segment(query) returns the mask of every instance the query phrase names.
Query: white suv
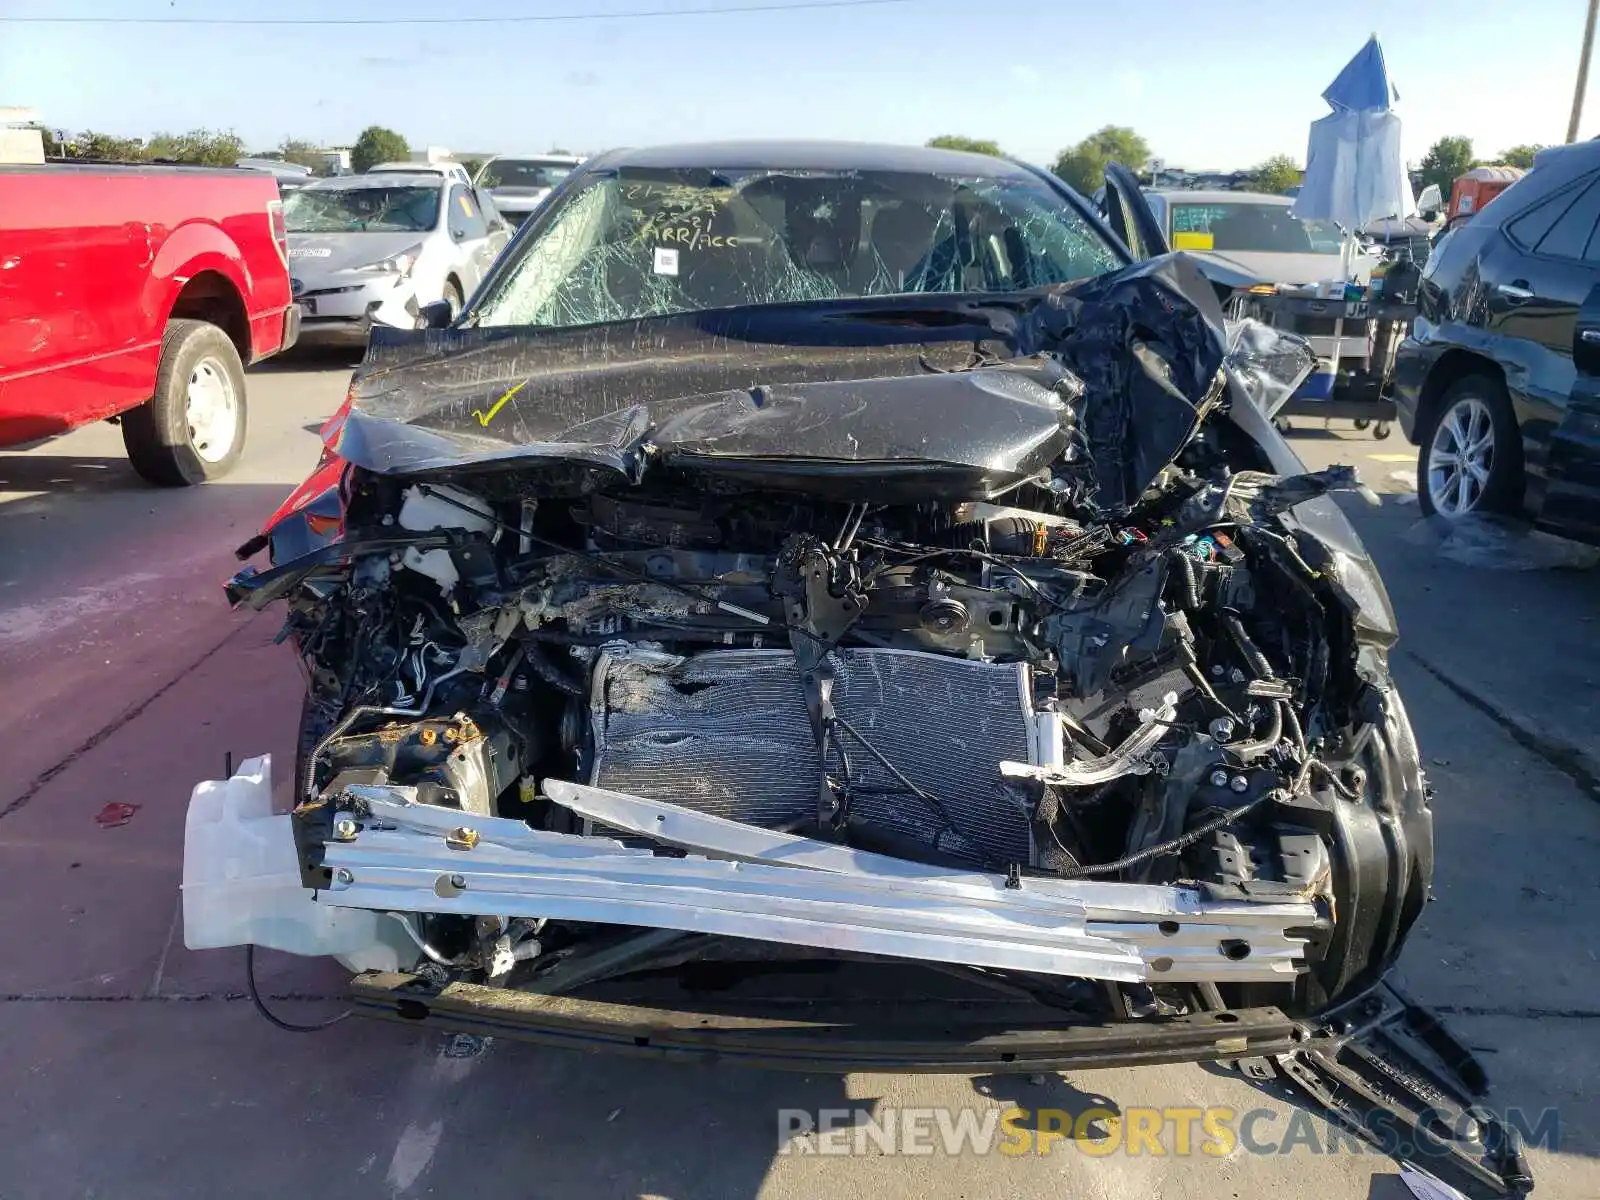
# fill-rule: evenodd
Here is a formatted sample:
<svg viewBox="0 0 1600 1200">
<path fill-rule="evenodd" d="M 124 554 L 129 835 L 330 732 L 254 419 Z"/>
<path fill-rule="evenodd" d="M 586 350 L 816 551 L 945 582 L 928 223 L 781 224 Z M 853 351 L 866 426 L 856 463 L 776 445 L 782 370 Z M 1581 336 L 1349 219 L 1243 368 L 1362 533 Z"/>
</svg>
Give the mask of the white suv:
<svg viewBox="0 0 1600 1200">
<path fill-rule="evenodd" d="M 472 186 L 472 180 L 464 165 L 456 162 L 441 162 L 435 163 L 394 161 L 376 164 L 368 169 L 364 174 L 385 173 L 429 174 L 440 175 L 452 181 Z"/>
</svg>

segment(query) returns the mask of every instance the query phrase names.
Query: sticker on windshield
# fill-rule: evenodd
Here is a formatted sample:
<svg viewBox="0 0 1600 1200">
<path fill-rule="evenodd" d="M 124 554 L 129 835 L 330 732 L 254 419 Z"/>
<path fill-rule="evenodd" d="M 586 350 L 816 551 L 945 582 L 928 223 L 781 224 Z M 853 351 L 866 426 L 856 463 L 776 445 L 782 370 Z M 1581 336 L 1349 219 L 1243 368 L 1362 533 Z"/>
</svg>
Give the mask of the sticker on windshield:
<svg viewBox="0 0 1600 1200">
<path fill-rule="evenodd" d="M 653 270 L 655 274 L 660 275 L 677 276 L 679 272 L 679 252 L 676 248 L 655 247 L 654 252 Z"/>
</svg>

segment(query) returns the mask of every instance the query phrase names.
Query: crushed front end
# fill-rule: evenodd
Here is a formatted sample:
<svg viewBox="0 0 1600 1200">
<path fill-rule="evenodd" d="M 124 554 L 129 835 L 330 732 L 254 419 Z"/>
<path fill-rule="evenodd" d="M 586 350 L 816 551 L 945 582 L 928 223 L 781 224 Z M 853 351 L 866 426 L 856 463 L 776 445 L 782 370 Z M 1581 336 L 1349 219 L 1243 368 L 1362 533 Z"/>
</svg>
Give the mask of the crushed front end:
<svg viewBox="0 0 1600 1200">
<path fill-rule="evenodd" d="M 380 338 L 328 434 L 338 503 L 306 492 L 269 532 L 276 561 L 228 585 L 236 604 L 279 604 L 309 679 L 290 815 L 272 815 L 269 763 L 196 791 L 185 863 L 185 932 L 192 948 L 248 943 L 339 958 L 358 971 L 358 1004 L 382 1015 L 568 1042 L 795 1066 L 970 1070 L 1186 1060 L 1292 1061 L 1326 1082 L 1347 1038 L 1322 1015 L 1370 1001 L 1427 897 L 1433 838 L 1416 745 L 1385 661 L 1396 630 L 1382 585 L 1327 491 L 1359 487 L 1346 469 L 1303 475 L 1250 400 L 1251 373 L 1282 368 L 1234 356 L 1209 289 L 1181 256 L 1000 306 L 979 297 L 817 304 L 547 332 L 467 331 Z M 570 998 L 595 980 L 708 959 L 791 960 L 798 956 L 926 966 L 1041 1003 L 1054 1017 L 1023 1030 L 984 1024 L 939 1034 L 908 1011 L 891 1031 L 743 1016 L 661 1013 Z M 1484 1145 L 1478 1175 L 1512 1192 L 1505 1147 Z"/>
</svg>

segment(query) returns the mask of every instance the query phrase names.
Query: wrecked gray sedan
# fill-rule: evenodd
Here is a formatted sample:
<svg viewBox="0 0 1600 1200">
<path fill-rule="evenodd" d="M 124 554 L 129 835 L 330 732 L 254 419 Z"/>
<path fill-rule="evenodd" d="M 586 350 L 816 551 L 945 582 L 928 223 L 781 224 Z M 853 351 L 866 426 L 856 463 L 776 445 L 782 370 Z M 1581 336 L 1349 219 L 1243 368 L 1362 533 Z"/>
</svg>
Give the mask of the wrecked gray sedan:
<svg viewBox="0 0 1600 1200">
<path fill-rule="evenodd" d="M 1397 632 L 1383 585 L 1328 491 L 1360 489 L 1350 470 L 1305 474 L 1261 412 L 1312 365 L 1303 342 L 1225 324 L 1213 291 L 1187 258 L 1168 254 L 1124 172 L 1112 171 L 1111 229 L 1051 176 L 977 155 L 807 144 L 684 147 L 603 155 L 581 166 L 528 223 L 454 326 L 376 333 L 344 406 L 326 427 L 323 465 L 240 554 L 272 553 L 227 586 L 236 605 L 278 606 L 309 681 L 289 814 L 274 815 L 267 760 L 197 789 L 189 814 L 184 903 L 189 946 L 253 945 L 338 958 L 352 969 L 355 1009 L 371 1015 L 564 1044 L 799 1068 L 989 1071 L 1224 1059 L 1257 1078 L 1280 1073 L 1371 1139 L 1476 1193 L 1517 1194 L 1531 1187 L 1515 1137 L 1475 1105 L 1483 1072 L 1437 1020 L 1383 981 L 1427 897 L 1434 847 L 1417 747 L 1385 660 Z M 821 959 L 896 975 L 904 999 L 889 1026 L 813 1010 L 623 1005 L 592 990 L 621 976 L 740 961 L 755 975 Z M 911 980 L 933 971 L 1035 1006 L 1033 1019 L 917 1005 Z"/>
</svg>

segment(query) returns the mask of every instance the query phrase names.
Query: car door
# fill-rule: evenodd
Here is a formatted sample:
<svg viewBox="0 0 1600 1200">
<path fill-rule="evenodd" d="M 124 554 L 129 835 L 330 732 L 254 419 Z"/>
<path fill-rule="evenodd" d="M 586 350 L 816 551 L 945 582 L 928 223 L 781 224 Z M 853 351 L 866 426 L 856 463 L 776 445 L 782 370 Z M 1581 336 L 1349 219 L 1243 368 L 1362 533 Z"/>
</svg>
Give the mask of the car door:
<svg viewBox="0 0 1600 1200">
<path fill-rule="evenodd" d="M 448 203 L 448 227 L 450 236 L 457 249 L 456 266 L 469 297 L 482 280 L 504 240 L 503 234 L 496 239 L 477 197 L 468 186 L 455 182 L 451 185 Z"/>
<path fill-rule="evenodd" d="M 1578 311 L 1574 323 L 1571 357 L 1574 365 L 1574 381 L 1565 412 L 1551 434 L 1547 453 L 1545 492 L 1535 525 L 1555 534 L 1600 545 L 1600 279 L 1596 280 Z"/>
<path fill-rule="evenodd" d="M 1136 260 L 1143 260 L 1167 253 L 1169 249 L 1164 235 L 1143 195 L 1137 180 L 1128 169 L 1115 162 L 1105 168 L 1105 204 L 1106 218 L 1112 229 L 1129 249 Z"/>
<path fill-rule="evenodd" d="M 1526 465 L 1534 487 L 1529 500 L 1537 508 L 1539 483 L 1544 475 L 1550 434 L 1562 417 L 1576 381 L 1572 349 L 1578 310 L 1600 278 L 1600 262 L 1587 256 L 1600 251 L 1593 243 L 1600 220 L 1600 177 L 1591 172 L 1512 217 L 1487 242 L 1479 258 L 1485 331 L 1492 335 L 1490 346 L 1505 373 L 1524 439 Z"/>
<path fill-rule="evenodd" d="M 508 243 L 512 235 L 512 227 L 496 205 L 491 189 L 475 186 L 472 190 L 489 230 L 488 238 L 491 252 L 490 260 L 491 264 Z"/>
<path fill-rule="evenodd" d="M 1169 218 L 1170 212 L 1166 196 L 1145 193 L 1144 198 L 1151 210 L 1157 226 L 1162 232 L 1169 246 L 1171 242 L 1170 222 Z"/>
</svg>

